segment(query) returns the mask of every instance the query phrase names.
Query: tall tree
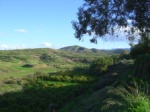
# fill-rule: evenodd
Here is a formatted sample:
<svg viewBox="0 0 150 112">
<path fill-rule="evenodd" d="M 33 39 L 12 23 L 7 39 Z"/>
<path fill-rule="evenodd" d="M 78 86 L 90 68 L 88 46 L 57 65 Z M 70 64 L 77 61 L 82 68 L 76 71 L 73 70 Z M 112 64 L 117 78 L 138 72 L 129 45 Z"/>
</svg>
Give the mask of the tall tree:
<svg viewBox="0 0 150 112">
<path fill-rule="evenodd" d="M 84 34 L 90 34 L 88 35 L 94 34 L 90 41 L 95 43 L 97 42 L 97 38 L 102 37 L 103 37 L 108 34 L 111 35 L 117 34 L 117 32 L 121 32 L 122 31 L 126 32 L 127 35 L 129 40 L 131 41 L 136 37 L 140 37 L 140 39 L 139 43 L 144 43 L 148 45 L 150 41 L 150 0 L 84 0 L 85 3 L 78 9 L 77 17 L 78 15 L 78 21 L 72 21 L 72 24 L 75 30 L 75 37 L 80 40 L 82 39 Z"/>
</svg>

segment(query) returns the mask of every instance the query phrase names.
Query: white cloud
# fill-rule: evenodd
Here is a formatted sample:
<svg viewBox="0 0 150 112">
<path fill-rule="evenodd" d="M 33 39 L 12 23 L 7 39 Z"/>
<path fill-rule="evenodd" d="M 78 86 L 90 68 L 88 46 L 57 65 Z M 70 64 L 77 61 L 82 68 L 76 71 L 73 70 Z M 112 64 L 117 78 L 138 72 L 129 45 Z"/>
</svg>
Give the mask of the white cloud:
<svg viewBox="0 0 150 112">
<path fill-rule="evenodd" d="M 2 44 L 1 46 L 0 44 L 0 49 L 4 50 L 4 49 L 8 50 L 17 49 L 26 49 L 27 48 L 26 45 L 12 45 Z"/>
<path fill-rule="evenodd" d="M 3 49 L 8 49 L 10 47 L 6 44 L 2 44 L 0 47 Z"/>
<path fill-rule="evenodd" d="M 53 45 L 48 42 L 45 42 L 39 45 L 31 46 L 30 47 L 23 44 L 13 44 L 15 45 L 9 44 L 1 44 L 0 46 L 0 50 L 9 50 L 18 49 L 22 49 L 35 48 L 47 48 L 58 49 L 63 47 L 66 45 L 60 44 Z"/>
<path fill-rule="evenodd" d="M 57 44 L 53 45 L 48 42 L 44 42 L 38 47 L 50 48 L 54 49 L 58 49 L 64 47 L 66 45 L 61 44 Z M 41 47 L 41 45 L 42 45 L 42 46 Z"/>
<path fill-rule="evenodd" d="M 25 29 L 15 29 L 14 31 L 21 33 L 24 33 L 29 32 Z"/>
<path fill-rule="evenodd" d="M 42 46 L 50 48 L 51 47 L 53 46 L 48 42 L 44 42 L 46 43 L 42 43 Z"/>
</svg>

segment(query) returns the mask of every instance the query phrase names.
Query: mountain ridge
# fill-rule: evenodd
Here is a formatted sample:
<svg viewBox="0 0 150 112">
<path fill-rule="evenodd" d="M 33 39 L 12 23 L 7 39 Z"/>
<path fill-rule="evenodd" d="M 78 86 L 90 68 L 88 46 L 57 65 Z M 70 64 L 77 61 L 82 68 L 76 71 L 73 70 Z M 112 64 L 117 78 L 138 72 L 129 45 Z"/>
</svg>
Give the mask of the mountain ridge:
<svg viewBox="0 0 150 112">
<path fill-rule="evenodd" d="M 127 51 L 129 52 L 131 50 L 128 48 L 121 48 L 107 49 L 101 49 L 91 48 L 91 49 L 84 47 L 76 45 L 72 45 L 74 46 L 68 46 L 60 48 L 59 50 L 64 51 L 72 52 L 81 53 L 95 53 L 102 54 L 100 53 L 107 54 L 119 54 L 124 52 Z"/>
</svg>

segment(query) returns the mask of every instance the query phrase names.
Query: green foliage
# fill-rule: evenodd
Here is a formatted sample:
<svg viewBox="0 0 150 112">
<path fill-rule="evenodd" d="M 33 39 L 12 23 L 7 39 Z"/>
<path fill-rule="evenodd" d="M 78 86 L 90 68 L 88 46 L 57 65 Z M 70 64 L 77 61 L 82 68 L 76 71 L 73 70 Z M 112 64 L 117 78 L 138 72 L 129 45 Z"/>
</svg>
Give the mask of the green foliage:
<svg viewBox="0 0 150 112">
<path fill-rule="evenodd" d="M 53 59 L 51 55 L 50 57 L 49 55 L 45 53 L 41 55 L 40 58 L 42 61 L 46 62 L 55 61 L 54 57 Z"/>
<path fill-rule="evenodd" d="M 122 30 L 123 30 L 129 35 L 127 35 L 129 38 L 134 35 L 138 35 L 137 34 L 141 37 L 141 40 L 147 40 L 149 37 L 150 29 L 149 31 L 150 26 L 149 19 L 149 13 L 150 9 L 149 7 L 150 1 L 148 0 L 139 0 L 137 1 L 133 0 L 127 1 L 129 0 L 85 0 L 85 2 L 79 9 L 77 14 L 78 18 L 78 21 L 73 21 L 72 24 L 75 30 L 75 37 L 80 40 L 81 40 L 83 35 L 86 34 L 92 35 L 94 32 L 94 36 L 91 40 L 91 42 L 97 42 L 97 38 L 99 37 L 103 37 L 108 34 L 113 35 L 119 31 Z M 118 31 L 116 31 L 117 28 Z"/>
<path fill-rule="evenodd" d="M 26 64 L 21 67 L 24 67 L 31 68 L 35 66 L 31 64 Z"/>
<path fill-rule="evenodd" d="M 101 57 L 97 59 L 92 62 L 90 66 L 90 70 L 92 74 L 98 75 L 104 72 L 109 68 L 107 67 L 113 64 L 113 59 L 110 57 Z"/>
<path fill-rule="evenodd" d="M 113 60 L 113 64 L 120 64 L 118 63 L 127 64 L 133 64 L 134 62 L 133 58 L 132 60 L 130 55 L 129 52 L 124 52 L 124 53 L 113 55 L 111 57 Z"/>
<path fill-rule="evenodd" d="M 118 54 L 116 55 L 112 55 L 111 58 L 112 58 L 114 63 L 118 63 L 120 59 L 120 55 Z"/>
<path fill-rule="evenodd" d="M 130 60 L 131 58 L 130 54 L 128 53 L 129 54 L 123 53 L 121 54 L 120 55 L 120 60 L 123 59 Z"/>
<path fill-rule="evenodd" d="M 8 55 L 6 56 L 1 55 L 0 58 L 0 60 L 4 62 L 8 62 L 13 60 L 11 56 Z"/>
<path fill-rule="evenodd" d="M 133 59 L 134 57 L 134 59 L 141 55 L 148 54 L 150 54 L 150 40 L 148 45 L 147 45 L 144 43 L 140 43 L 132 47 L 131 50 L 130 54 Z"/>
<path fill-rule="evenodd" d="M 118 62 L 121 62 L 118 57 L 119 55 L 107 57 L 102 57 L 98 58 L 100 55 L 90 54 L 88 55 L 83 53 L 79 54 L 80 53 L 73 53 L 63 51 L 59 51 L 48 49 L 29 49 L 25 50 L 19 50 L 5 51 L 1 51 L 1 56 L 11 56 L 11 60 L 7 62 L 0 60 L 0 78 L 4 81 L 0 81 L 0 112 L 10 112 L 14 111 L 23 112 L 42 112 L 49 111 L 72 112 L 96 112 L 100 111 L 100 108 L 103 103 L 103 100 L 111 96 L 105 93 L 109 90 L 107 86 L 112 84 L 114 81 L 122 79 L 124 80 L 124 77 L 120 78 L 122 74 L 126 75 L 131 74 L 131 70 L 132 68 L 130 64 L 124 59 L 122 63 L 118 63 Z M 108 75 L 108 77 L 104 76 L 103 78 L 99 79 L 99 76 L 91 75 L 89 69 L 93 65 L 94 71 L 91 73 L 97 74 L 102 73 L 107 69 L 109 65 L 113 64 L 114 59 L 117 63 L 119 64 L 114 66 L 110 66 L 108 72 L 112 71 L 112 75 L 117 73 L 117 77 L 115 76 Z M 141 101 L 143 103 L 137 104 L 140 108 L 149 103 L 142 101 L 140 97 L 136 99 Z M 145 57 L 145 61 L 149 61 L 149 56 Z M 100 88 L 94 89 L 95 85 L 101 86 Z M 13 75 L 13 77 L 5 79 L 4 80 L 5 76 L 9 77 Z M 134 110 L 136 106 L 127 109 Z M 119 81 L 112 85 L 120 84 Z M 93 61 L 90 67 L 89 63 Z M 121 96 L 116 100 L 120 100 Z M 126 58 L 124 55 L 122 59 Z M 100 81 L 96 84 L 95 83 L 99 80 Z M 64 107 L 69 107 L 69 111 L 67 108 Z M 126 70 L 130 68 L 127 72 Z M 147 99 L 147 96 L 144 98 Z M 79 50 L 83 50 L 82 48 Z M 142 62 L 144 61 L 142 58 Z M 94 61 L 92 60 L 97 59 Z"/>
<path fill-rule="evenodd" d="M 17 81 L 14 79 L 6 79 L 8 80 L 4 80 L 3 83 L 8 84 L 16 84 Z"/>
<path fill-rule="evenodd" d="M 0 112 L 5 112 L 5 111 L 9 112 L 13 111 L 30 112 L 41 112 L 53 110 L 57 110 L 56 111 L 64 106 L 65 104 L 74 99 L 82 94 L 84 94 L 90 90 L 91 86 L 92 83 L 88 80 L 91 79 L 92 81 L 92 77 L 90 77 L 86 78 L 86 74 L 85 76 L 78 76 L 78 74 L 68 75 L 66 74 L 71 74 L 68 72 L 58 73 L 51 75 L 40 72 L 38 72 L 33 75 L 29 75 L 23 78 L 19 81 L 19 84 L 22 84 L 23 88 L 21 91 L 16 92 L 6 93 L 2 95 L 0 95 Z M 48 79 L 44 80 L 46 79 L 44 78 L 50 78 Z M 25 81 L 25 83 L 21 83 Z"/>
<path fill-rule="evenodd" d="M 146 55 L 137 56 L 139 57 L 135 60 L 134 73 L 135 76 L 138 76 L 142 78 L 146 79 L 150 77 L 150 54 L 146 54 Z"/>
<path fill-rule="evenodd" d="M 63 82 L 78 83 L 92 84 L 96 81 L 96 77 L 92 76 L 88 74 L 84 74 L 79 71 L 78 72 L 76 71 L 59 71 L 61 72 L 47 74 L 43 74 L 35 73 L 34 76 L 35 76 L 39 79 L 41 79 L 47 81 L 54 81 Z"/>
<path fill-rule="evenodd" d="M 59 71 L 69 69 L 71 69 L 75 67 L 85 66 L 89 65 L 89 64 L 96 56 L 93 54 L 88 55 L 76 53 L 71 53 L 63 51 L 58 50 L 48 49 L 44 48 L 46 49 L 33 49 L 15 50 L 1 50 L 0 53 L 0 80 L 3 80 L 4 78 L 8 78 L 11 76 L 15 77 L 16 78 L 24 76 L 28 74 L 32 74 L 37 71 L 42 71 L 48 73 L 48 72 Z"/>
<path fill-rule="evenodd" d="M 115 111 L 118 112 L 149 112 L 150 110 L 150 101 L 149 97 L 138 88 L 139 87 L 134 88 L 130 86 L 124 87 L 121 86 L 121 87 L 114 88 L 110 88 L 108 92 L 110 94 L 112 94 L 111 98 L 107 98 L 104 102 L 104 106 L 102 108 L 102 112 L 104 111 L 105 112 Z"/>
</svg>

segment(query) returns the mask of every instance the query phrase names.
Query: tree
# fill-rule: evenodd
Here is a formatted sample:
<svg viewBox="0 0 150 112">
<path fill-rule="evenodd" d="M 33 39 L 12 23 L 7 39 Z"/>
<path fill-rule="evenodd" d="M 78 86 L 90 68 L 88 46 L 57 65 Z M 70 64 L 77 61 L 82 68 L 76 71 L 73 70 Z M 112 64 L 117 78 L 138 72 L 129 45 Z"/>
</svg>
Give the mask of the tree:
<svg viewBox="0 0 150 112">
<path fill-rule="evenodd" d="M 82 39 L 84 34 L 90 34 L 88 35 L 94 34 L 94 35 L 90 41 L 96 43 L 97 43 L 97 38 L 99 37 L 103 37 L 108 34 L 111 35 L 117 34 L 118 31 L 123 31 L 126 33 L 129 40 L 133 42 L 134 38 L 140 36 L 140 43 L 142 42 L 146 44 L 150 43 L 150 0 L 84 0 L 85 2 L 79 9 L 77 14 L 78 18 L 78 21 L 73 21 L 72 24 L 75 30 L 75 37 L 80 40 Z"/>
<path fill-rule="evenodd" d="M 108 69 L 109 66 L 113 64 L 113 59 L 110 57 L 99 57 L 99 58 L 93 61 L 90 65 L 90 70 L 92 74 L 97 75 L 98 75 L 104 72 Z"/>
<path fill-rule="evenodd" d="M 144 43 L 140 43 L 136 45 L 134 45 L 131 49 L 131 50 L 130 54 L 133 59 L 135 59 L 140 55 L 146 54 L 150 54 L 150 44 L 148 45 L 147 45 Z"/>
</svg>

